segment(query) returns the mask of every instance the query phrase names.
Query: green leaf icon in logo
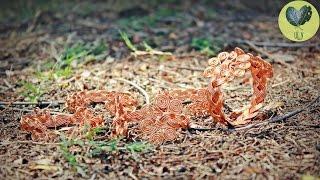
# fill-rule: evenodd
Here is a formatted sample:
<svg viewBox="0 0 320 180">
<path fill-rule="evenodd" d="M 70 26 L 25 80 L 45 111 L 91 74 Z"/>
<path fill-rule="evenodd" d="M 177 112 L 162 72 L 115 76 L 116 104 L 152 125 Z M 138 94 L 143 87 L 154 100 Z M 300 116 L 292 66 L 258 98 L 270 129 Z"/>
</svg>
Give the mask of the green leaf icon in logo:
<svg viewBox="0 0 320 180">
<path fill-rule="evenodd" d="M 302 25 L 303 25 L 310 20 L 312 15 L 312 11 L 310 6 L 304 5 L 304 6 L 299 9 L 301 10 L 297 10 L 293 7 L 288 7 L 286 11 L 286 18 L 291 25 L 298 27 Z"/>
</svg>

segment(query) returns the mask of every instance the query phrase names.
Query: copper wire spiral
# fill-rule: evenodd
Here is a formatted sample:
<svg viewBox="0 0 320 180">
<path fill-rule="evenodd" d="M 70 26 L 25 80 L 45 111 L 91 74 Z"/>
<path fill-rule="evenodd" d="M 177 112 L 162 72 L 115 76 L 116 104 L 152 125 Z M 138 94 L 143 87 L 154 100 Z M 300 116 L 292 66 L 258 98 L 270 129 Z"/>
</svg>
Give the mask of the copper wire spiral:
<svg viewBox="0 0 320 180">
<path fill-rule="evenodd" d="M 175 139 L 177 135 L 176 131 L 182 128 L 187 128 L 189 124 L 189 119 L 182 114 L 183 107 L 182 100 L 173 96 L 169 92 L 165 91 L 158 94 L 154 99 L 152 103 L 143 107 L 135 112 L 135 116 L 139 118 L 139 128 L 142 138 L 148 140 L 153 143 L 157 144 L 161 143 Z"/>
</svg>

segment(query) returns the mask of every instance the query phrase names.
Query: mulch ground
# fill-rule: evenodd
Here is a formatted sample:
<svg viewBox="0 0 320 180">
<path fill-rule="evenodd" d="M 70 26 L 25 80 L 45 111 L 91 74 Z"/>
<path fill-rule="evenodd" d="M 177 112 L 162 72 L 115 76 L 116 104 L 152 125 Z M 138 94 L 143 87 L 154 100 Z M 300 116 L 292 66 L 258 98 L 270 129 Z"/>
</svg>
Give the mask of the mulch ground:
<svg viewBox="0 0 320 180">
<path fill-rule="evenodd" d="M 129 92 L 137 98 L 142 105 L 144 98 L 140 92 L 129 84 L 116 80 L 121 77 L 139 85 L 152 97 L 161 90 L 196 88 L 205 87 L 209 81 L 201 75 L 210 55 L 197 51 L 190 45 L 193 37 L 218 37 L 223 40 L 220 51 L 228 51 L 238 46 L 255 55 L 261 55 L 273 64 L 274 75 L 269 83 L 268 94 L 265 104 L 271 107 L 270 116 L 282 115 L 303 107 L 319 96 L 320 78 L 320 46 L 290 47 L 268 46 L 255 48 L 238 39 L 247 39 L 251 42 L 287 42 L 279 31 L 275 17 L 255 12 L 243 13 L 227 11 L 228 6 L 222 6 L 217 15 L 210 18 L 202 15 L 212 7 L 199 3 L 192 10 L 189 3 L 177 7 L 180 13 L 166 15 L 162 18 L 154 20 L 151 18 L 159 11 L 154 7 L 144 11 L 133 5 L 131 9 L 121 8 L 113 10 L 102 9 L 109 3 L 99 2 L 90 6 L 84 2 L 78 4 L 79 9 L 52 11 L 45 10 L 25 21 L 4 22 L 0 32 L 0 56 L 1 60 L 0 71 L 0 101 L 27 101 L 21 81 L 31 82 L 43 90 L 38 100 L 43 101 L 65 100 L 68 94 L 85 89 L 105 89 L 114 91 Z M 319 101 L 303 112 L 280 122 L 234 132 L 227 132 L 219 130 L 205 131 L 193 131 L 183 130 L 177 140 L 159 145 L 142 152 L 130 152 L 120 148 L 116 151 L 103 153 L 92 157 L 87 155 L 88 147 L 77 145 L 70 146 L 70 151 L 77 159 L 80 170 L 71 165 L 62 154 L 59 142 L 35 142 L 31 140 L 30 135 L 20 129 L 19 119 L 26 111 L 34 109 L 35 105 L 20 105 L 13 108 L 1 106 L 0 119 L 0 174 L 5 179 L 57 178 L 61 179 L 88 178 L 94 179 L 111 178 L 131 179 L 150 178 L 190 179 L 212 178 L 223 179 L 295 179 L 303 177 L 320 177 L 320 114 Z M 36 74 L 48 60 L 53 60 L 60 56 L 65 47 L 79 42 L 90 43 L 103 40 L 108 46 L 102 60 L 90 60 L 73 67 L 72 76 L 50 79 L 41 79 Z M 133 42 L 137 44 L 148 41 L 159 50 L 171 52 L 180 57 L 173 60 L 157 56 L 132 57 L 129 50 L 118 35 L 119 27 L 132 36 Z M 250 99 L 250 86 L 242 86 L 237 82 L 225 88 L 226 93 L 225 98 L 228 105 L 234 109 Z M 211 118 L 193 119 L 198 126 L 216 127 Z M 132 14 L 144 23 L 135 28 L 131 23 L 123 25 L 124 20 L 130 21 Z M 129 138 L 119 140 L 118 146 L 123 147 L 134 140 Z M 49 107 L 54 111 L 65 112 L 64 105 Z M 111 140 L 104 136 L 109 133 L 109 129 L 98 137 L 105 141 Z M 96 9 L 83 14 L 83 8 L 87 6 Z M 317 36 L 307 43 L 313 44 L 320 41 Z M 106 116 L 105 120 L 107 125 L 111 123 L 111 118 Z M 273 55 L 267 57 L 261 51 Z"/>
</svg>

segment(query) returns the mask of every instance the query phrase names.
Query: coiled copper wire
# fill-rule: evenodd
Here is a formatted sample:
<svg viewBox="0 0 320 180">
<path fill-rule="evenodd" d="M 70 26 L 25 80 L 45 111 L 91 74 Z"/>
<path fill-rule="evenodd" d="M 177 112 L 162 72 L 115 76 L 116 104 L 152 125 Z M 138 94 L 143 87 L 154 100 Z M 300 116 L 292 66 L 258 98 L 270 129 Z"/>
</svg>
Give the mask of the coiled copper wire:
<svg viewBox="0 0 320 180">
<path fill-rule="evenodd" d="M 211 81 L 208 86 L 208 89 L 211 95 L 207 97 L 210 103 L 209 108 L 209 112 L 214 119 L 219 122 L 228 126 L 245 124 L 248 120 L 253 118 L 257 114 L 257 110 L 262 107 L 262 104 L 266 95 L 267 83 L 267 79 L 272 77 L 273 73 L 271 64 L 265 61 L 259 56 L 254 56 L 251 54 L 246 54 L 243 50 L 239 48 L 235 48 L 235 50 L 229 53 L 225 52 L 220 53 L 217 58 L 213 58 L 209 60 L 209 66 L 204 72 L 204 77 L 211 77 Z M 246 109 L 242 112 L 238 112 L 235 120 L 231 122 L 223 113 L 223 95 L 221 91 L 221 85 L 222 85 L 231 81 L 237 77 L 243 77 L 246 71 L 250 71 L 253 79 L 253 96 L 251 102 L 250 107 Z"/>
<path fill-rule="evenodd" d="M 258 111 L 262 106 L 263 101 L 266 96 L 267 81 L 273 74 L 271 65 L 259 57 L 245 52 L 239 48 L 235 48 L 231 53 L 223 52 L 208 61 L 209 67 L 205 69 L 203 76 L 212 78 L 207 88 L 167 91 L 163 91 L 156 95 L 152 103 L 144 106 L 140 109 L 136 110 L 137 104 L 137 100 L 127 93 L 100 91 L 85 91 L 77 92 L 68 97 L 66 104 L 67 109 L 74 114 L 66 115 L 50 115 L 50 111 L 43 111 L 36 109 L 34 113 L 22 116 L 21 121 L 21 128 L 32 133 L 32 139 L 39 139 L 50 136 L 49 128 L 72 124 L 88 124 L 92 127 L 100 126 L 104 123 L 102 116 L 97 116 L 93 110 L 89 106 L 93 103 L 104 103 L 106 110 L 115 117 L 112 124 L 113 128 L 113 135 L 118 136 L 126 136 L 128 131 L 128 124 L 131 122 L 138 122 L 139 130 L 142 138 L 154 143 L 158 144 L 176 139 L 179 130 L 189 127 L 191 116 L 204 116 L 211 115 L 215 121 L 230 127 L 246 123 L 251 119 L 256 116 Z M 243 77 L 246 72 L 251 72 L 253 83 L 253 95 L 250 103 L 250 107 L 241 112 L 233 112 L 228 118 L 223 112 L 224 97 L 220 87 L 238 77 Z"/>
</svg>

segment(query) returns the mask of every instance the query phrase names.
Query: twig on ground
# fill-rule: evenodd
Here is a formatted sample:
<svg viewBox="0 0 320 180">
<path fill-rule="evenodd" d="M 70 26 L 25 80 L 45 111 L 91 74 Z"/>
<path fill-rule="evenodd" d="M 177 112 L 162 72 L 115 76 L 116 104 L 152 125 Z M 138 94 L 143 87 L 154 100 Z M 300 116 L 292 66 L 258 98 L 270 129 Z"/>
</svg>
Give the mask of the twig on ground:
<svg viewBox="0 0 320 180">
<path fill-rule="evenodd" d="M 191 124 L 189 128 L 188 129 L 188 130 L 195 131 L 195 130 L 198 131 L 212 131 L 216 130 L 229 131 L 228 129 L 218 128 L 209 128 L 201 127 L 197 125 Z"/>
<path fill-rule="evenodd" d="M 320 98 L 320 96 L 319 96 L 316 98 L 307 105 L 301 108 L 294 111 L 288 113 L 282 116 L 277 116 L 273 118 L 269 119 L 265 121 L 252 124 L 246 126 L 233 129 L 212 128 L 204 128 L 192 127 L 188 129 L 190 130 L 206 131 L 221 130 L 228 131 L 230 132 L 243 130 L 252 128 L 264 125 L 271 123 L 279 122 L 285 120 L 298 114 L 304 111 L 310 107 L 317 102 Z"/>
<path fill-rule="evenodd" d="M 1 108 L 5 108 L 3 109 L 5 110 L 1 111 L 2 112 L 6 110 L 6 109 L 10 109 L 16 111 L 30 112 L 34 112 L 34 110 L 27 109 L 23 108 L 6 107 L 2 105 L 0 105 Z M 56 112 L 54 111 L 50 111 L 50 114 L 55 115 L 71 115 L 67 113 Z"/>
<path fill-rule="evenodd" d="M 271 54 L 265 51 L 261 48 L 257 47 L 256 45 L 249 41 L 246 41 L 245 39 L 244 43 L 246 44 L 254 50 L 264 56 L 268 57 L 270 60 L 283 65 L 289 66 L 289 64 L 288 64 L 283 61 L 281 61 L 276 58 Z"/>
<path fill-rule="evenodd" d="M 206 69 L 202 68 L 190 67 L 182 66 L 168 65 L 168 67 L 182 69 L 190 70 L 195 71 L 203 71 Z"/>
<path fill-rule="evenodd" d="M 59 145 L 62 143 L 50 143 L 44 142 L 28 141 L 8 141 L 6 142 L 2 142 L 1 141 L 0 146 L 4 146 L 12 144 L 28 144 L 43 145 Z"/>
<path fill-rule="evenodd" d="M 144 95 L 146 104 L 149 104 L 150 102 L 150 98 L 147 92 L 137 84 L 131 81 L 121 78 L 115 78 L 115 80 L 118 80 L 129 84 L 135 87 L 136 88 Z"/>
<path fill-rule="evenodd" d="M 168 52 L 164 52 L 155 50 L 149 51 L 142 51 L 136 50 L 138 51 L 135 51 L 131 53 L 134 57 L 141 56 L 152 55 L 150 56 L 154 55 L 167 56 L 173 56 L 172 53 Z"/>
<path fill-rule="evenodd" d="M 62 101 L 47 101 L 31 102 L 18 102 L 20 101 L 14 102 L 6 102 L 0 101 L 0 105 L 48 105 L 55 106 L 60 104 L 64 104 L 66 102 Z"/>
<path fill-rule="evenodd" d="M 272 88 L 283 85 L 284 84 L 290 81 L 289 80 L 289 79 L 286 80 L 276 84 L 274 84 L 271 86 Z"/>
<path fill-rule="evenodd" d="M 246 44 L 257 52 L 270 59 L 272 63 L 273 62 L 278 63 L 287 67 L 295 70 L 307 72 L 312 73 L 316 73 L 312 71 L 311 71 L 307 69 L 298 68 L 293 66 L 292 65 L 280 60 L 279 59 L 275 57 L 271 54 L 265 51 L 261 48 L 258 47 L 249 41 L 245 41 Z"/>
</svg>

